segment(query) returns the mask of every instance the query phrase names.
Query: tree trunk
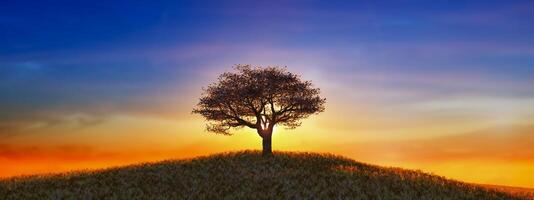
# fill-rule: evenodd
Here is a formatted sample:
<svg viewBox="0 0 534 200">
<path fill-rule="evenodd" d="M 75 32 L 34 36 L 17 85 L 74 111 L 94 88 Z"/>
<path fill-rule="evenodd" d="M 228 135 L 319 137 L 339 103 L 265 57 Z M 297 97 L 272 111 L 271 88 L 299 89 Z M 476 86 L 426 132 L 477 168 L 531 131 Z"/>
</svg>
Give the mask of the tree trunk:
<svg viewBox="0 0 534 200">
<path fill-rule="evenodd" d="M 263 148 L 262 155 L 264 156 L 268 156 L 272 155 L 272 142 L 271 138 L 272 134 L 267 134 L 261 137 L 263 138 L 262 142 Z"/>
</svg>

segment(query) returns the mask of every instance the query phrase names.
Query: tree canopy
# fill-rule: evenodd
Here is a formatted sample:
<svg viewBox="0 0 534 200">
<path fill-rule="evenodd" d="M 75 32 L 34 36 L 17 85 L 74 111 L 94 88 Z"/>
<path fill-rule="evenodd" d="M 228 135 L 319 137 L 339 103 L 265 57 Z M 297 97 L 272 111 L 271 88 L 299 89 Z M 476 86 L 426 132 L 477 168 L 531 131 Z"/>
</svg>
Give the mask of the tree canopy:
<svg viewBox="0 0 534 200">
<path fill-rule="evenodd" d="M 230 135 L 229 130 L 233 128 L 247 127 L 258 130 L 258 134 L 262 137 L 272 134 L 272 130 L 275 125 L 280 125 L 290 129 L 296 128 L 301 125 L 301 120 L 311 115 L 324 111 L 326 99 L 319 96 L 320 92 L 320 88 L 314 88 L 310 81 L 302 81 L 298 75 L 288 72 L 286 68 L 278 67 L 253 67 L 249 65 L 236 65 L 233 72 L 226 72 L 220 75 L 217 82 L 210 84 L 207 88 L 203 88 L 203 93 L 199 102 L 193 110 L 193 113 L 200 114 L 208 121 L 207 126 L 208 131 L 220 134 Z"/>
</svg>

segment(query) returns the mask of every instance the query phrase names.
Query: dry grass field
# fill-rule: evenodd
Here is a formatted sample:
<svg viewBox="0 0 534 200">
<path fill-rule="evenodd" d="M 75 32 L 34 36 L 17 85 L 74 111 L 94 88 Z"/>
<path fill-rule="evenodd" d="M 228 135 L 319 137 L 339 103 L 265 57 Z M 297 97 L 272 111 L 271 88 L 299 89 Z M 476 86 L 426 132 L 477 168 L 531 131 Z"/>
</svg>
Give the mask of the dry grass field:
<svg viewBox="0 0 534 200">
<path fill-rule="evenodd" d="M 464 183 L 417 171 L 375 166 L 333 155 L 327 154 L 284 152 L 275 152 L 274 156 L 267 158 L 262 157 L 260 151 L 241 151 L 183 160 L 174 160 L 93 171 L 83 171 L 60 174 L 11 178 L 0 181 L 0 199 L 224 199 L 389 199 L 525 199 L 529 197 L 505 193 L 500 189 Z"/>
<path fill-rule="evenodd" d="M 530 188 L 514 187 L 507 186 L 491 185 L 480 185 L 489 189 L 500 191 L 512 194 L 516 196 L 520 196 L 525 198 L 528 199 L 534 199 L 534 189 Z"/>
</svg>

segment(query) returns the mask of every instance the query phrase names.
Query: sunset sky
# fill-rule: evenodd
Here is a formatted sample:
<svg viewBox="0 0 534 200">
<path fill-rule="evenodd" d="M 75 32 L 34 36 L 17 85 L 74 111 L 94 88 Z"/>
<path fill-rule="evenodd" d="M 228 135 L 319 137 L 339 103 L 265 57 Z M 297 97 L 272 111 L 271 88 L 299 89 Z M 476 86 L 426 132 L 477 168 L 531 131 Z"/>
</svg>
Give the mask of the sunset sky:
<svg viewBox="0 0 534 200">
<path fill-rule="evenodd" d="M 81 169 L 89 169 L 247 149 L 261 149 L 261 139 L 252 129 L 239 129 L 232 137 L 206 133 L 203 118 L 190 113 L 201 94 L 201 88 L 215 81 L 220 73 L 231 70 L 234 64 L 285 66 L 320 88 L 327 101 L 325 112 L 304 120 L 302 126 L 294 130 L 276 129 L 273 138 L 273 150 L 327 152 L 346 156 L 362 162 L 420 170 L 468 182 L 528 187 L 534 186 L 534 3 L 526 1 L 484 1 L 457 3 L 446 1 L 404 1 L 381 3 L 374 1 L 339 1 L 337 5 L 329 1 L 189 1 L 185 2 L 123 1 L 110 2 L 52 1 L 2 1 L 0 8 L 0 177 Z"/>
</svg>

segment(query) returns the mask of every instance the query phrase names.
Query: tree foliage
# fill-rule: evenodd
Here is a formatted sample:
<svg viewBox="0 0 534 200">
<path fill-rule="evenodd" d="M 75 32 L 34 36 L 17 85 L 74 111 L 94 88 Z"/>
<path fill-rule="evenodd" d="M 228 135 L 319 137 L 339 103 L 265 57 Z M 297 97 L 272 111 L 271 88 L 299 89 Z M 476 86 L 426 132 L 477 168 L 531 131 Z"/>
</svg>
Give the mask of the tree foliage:
<svg viewBox="0 0 534 200">
<path fill-rule="evenodd" d="M 193 109 L 193 113 L 200 114 L 208 121 L 207 130 L 213 132 L 220 134 L 230 135 L 229 130 L 233 128 L 247 127 L 257 129 L 259 134 L 263 137 L 263 134 L 271 134 L 274 126 L 279 125 L 292 129 L 297 127 L 301 124 L 301 120 L 311 115 L 324 111 L 324 106 L 326 99 L 320 97 L 320 88 L 314 88 L 310 81 L 302 81 L 298 75 L 288 72 L 286 68 L 276 67 L 253 67 L 249 65 L 235 65 L 235 72 L 226 72 L 220 75 L 217 82 L 209 85 L 208 87 L 203 89 L 203 93 L 197 106 Z"/>
</svg>

